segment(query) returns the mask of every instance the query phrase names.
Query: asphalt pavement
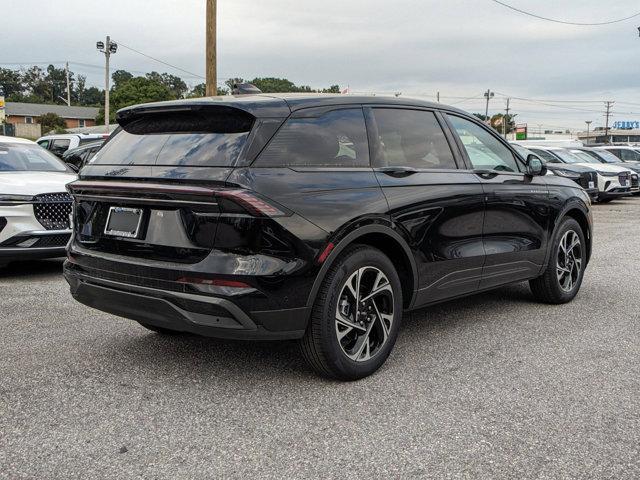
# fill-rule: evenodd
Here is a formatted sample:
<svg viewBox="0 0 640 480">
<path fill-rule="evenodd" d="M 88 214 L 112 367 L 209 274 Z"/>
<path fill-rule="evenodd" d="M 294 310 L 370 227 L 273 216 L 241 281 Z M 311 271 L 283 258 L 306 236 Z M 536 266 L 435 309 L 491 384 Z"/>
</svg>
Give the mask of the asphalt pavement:
<svg viewBox="0 0 640 480">
<path fill-rule="evenodd" d="M 70 298 L 59 260 L 14 264 L 0 271 L 0 478 L 68 479 L 75 478 L 501 478 L 640 478 L 640 197 L 594 206 L 595 248 L 580 294 L 571 305 L 555 306 L 535 304 L 525 283 L 432 307 L 407 316 L 395 349 L 386 365 L 376 375 L 352 384 L 319 379 L 304 364 L 295 343 L 258 343 L 225 341 L 188 336 L 165 337 L 146 331 L 136 323 L 86 308 Z"/>
</svg>

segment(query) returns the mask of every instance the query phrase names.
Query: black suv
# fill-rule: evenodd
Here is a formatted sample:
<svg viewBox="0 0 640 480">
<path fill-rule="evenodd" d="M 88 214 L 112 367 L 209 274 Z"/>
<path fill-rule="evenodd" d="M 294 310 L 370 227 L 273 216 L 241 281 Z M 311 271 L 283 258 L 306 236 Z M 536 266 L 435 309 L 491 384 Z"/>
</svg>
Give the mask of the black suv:
<svg viewBox="0 0 640 480">
<path fill-rule="evenodd" d="M 158 103 L 127 108 L 118 112 L 119 127 L 69 189 L 74 198 L 74 232 L 64 270 L 74 298 L 89 306 L 138 321 L 147 328 L 165 334 L 188 332 L 207 336 L 243 339 L 299 339 L 305 358 L 318 373 L 341 379 L 355 379 L 371 374 L 383 364 L 394 345 L 404 311 L 528 279 L 535 298 L 546 303 L 567 303 L 578 293 L 591 252 L 592 228 L 589 197 L 575 182 L 556 176 L 544 176 L 545 167 L 536 155 L 521 160 L 509 144 L 472 116 L 444 105 L 401 98 L 341 96 L 250 95 Z"/>
</svg>

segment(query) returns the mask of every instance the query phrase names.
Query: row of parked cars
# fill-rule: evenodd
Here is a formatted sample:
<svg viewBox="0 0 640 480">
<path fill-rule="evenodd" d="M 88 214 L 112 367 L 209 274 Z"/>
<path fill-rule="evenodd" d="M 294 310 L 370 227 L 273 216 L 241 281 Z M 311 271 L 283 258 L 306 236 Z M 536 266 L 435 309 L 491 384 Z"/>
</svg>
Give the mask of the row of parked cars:
<svg viewBox="0 0 640 480">
<path fill-rule="evenodd" d="M 557 175 L 573 180 L 585 189 L 593 201 L 604 203 L 620 197 L 640 194 L 640 149 L 632 146 L 602 146 L 594 147 L 576 146 L 566 147 L 519 143 L 513 143 L 514 148 L 525 158 L 531 154 L 535 154 L 545 163 L 549 175 Z"/>
</svg>

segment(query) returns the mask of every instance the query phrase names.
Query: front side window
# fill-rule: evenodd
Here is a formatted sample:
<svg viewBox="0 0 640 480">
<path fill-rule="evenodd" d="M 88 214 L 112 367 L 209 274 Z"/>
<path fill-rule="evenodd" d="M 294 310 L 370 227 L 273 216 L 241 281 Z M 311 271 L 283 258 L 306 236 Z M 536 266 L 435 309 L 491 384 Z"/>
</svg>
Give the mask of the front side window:
<svg viewBox="0 0 640 480">
<path fill-rule="evenodd" d="M 542 159 L 550 163 L 560 163 L 559 159 L 556 157 L 551 153 L 545 150 L 530 148 L 531 151 L 537 155 Z"/>
<path fill-rule="evenodd" d="M 43 148 L 48 149 L 49 144 L 49 140 L 42 140 L 38 142 L 38 145 L 42 147 Z"/>
<path fill-rule="evenodd" d="M 34 145 L 10 144 L 0 144 L 0 172 L 22 172 L 26 171 L 49 172 L 66 172 L 70 170 L 56 157 L 50 152 Z"/>
<path fill-rule="evenodd" d="M 511 151 L 489 132 L 482 127 L 471 121 L 455 116 L 447 115 L 454 129 L 457 133 L 466 151 L 474 169 L 485 169 L 509 172 L 519 172 L 517 162 Z"/>
<path fill-rule="evenodd" d="M 433 112 L 415 110 L 375 108 L 373 112 L 378 131 L 379 141 L 379 149 L 376 161 L 376 166 L 404 166 L 419 169 L 457 169 L 453 154 L 444 133 Z"/>
<path fill-rule="evenodd" d="M 313 118 L 291 118 L 283 125 L 256 162 L 256 166 L 265 167 L 304 166 L 309 167 L 369 167 L 368 143 L 363 110 L 359 108 L 333 110 Z"/>
</svg>

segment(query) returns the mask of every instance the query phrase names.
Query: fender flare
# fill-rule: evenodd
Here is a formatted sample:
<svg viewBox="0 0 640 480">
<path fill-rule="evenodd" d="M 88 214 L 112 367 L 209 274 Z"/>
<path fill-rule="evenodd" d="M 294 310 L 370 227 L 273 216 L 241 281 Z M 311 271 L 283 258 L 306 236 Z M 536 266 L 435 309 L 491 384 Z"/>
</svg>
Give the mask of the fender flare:
<svg viewBox="0 0 640 480">
<path fill-rule="evenodd" d="M 386 235 L 397 242 L 402 248 L 409 261 L 413 278 L 413 290 L 409 304 L 409 309 L 414 304 L 416 293 L 418 286 L 418 272 L 414 256 L 405 239 L 390 227 L 379 224 L 370 224 L 361 227 L 344 236 L 335 246 L 328 257 L 323 263 L 316 277 L 308 297 L 307 303 L 307 307 L 312 307 L 315 301 L 318 292 L 327 272 L 345 248 L 357 242 L 358 239 L 368 234 L 375 233 Z"/>
<path fill-rule="evenodd" d="M 567 217 L 567 213 L 571 210 L 579 210 L 584 214 L 590 227 L 593 226 L 589 220 L 590 218 L 590 212 L 588 207 L 582 202 L 575 198 L 568 201 L 559 212 L 554 221 L 553 230 L 549 240 L 549 246 L 545 258 L 544 269 L 547 266 L 552 252 L 550 244 L 555 237 L 561 222 Z M 592 229 L 591 227 L 587 233 L 588 234 L 589 252 L 591 254 L 592 246 L 592 240 L 593 236 Z"/>
</svg>

